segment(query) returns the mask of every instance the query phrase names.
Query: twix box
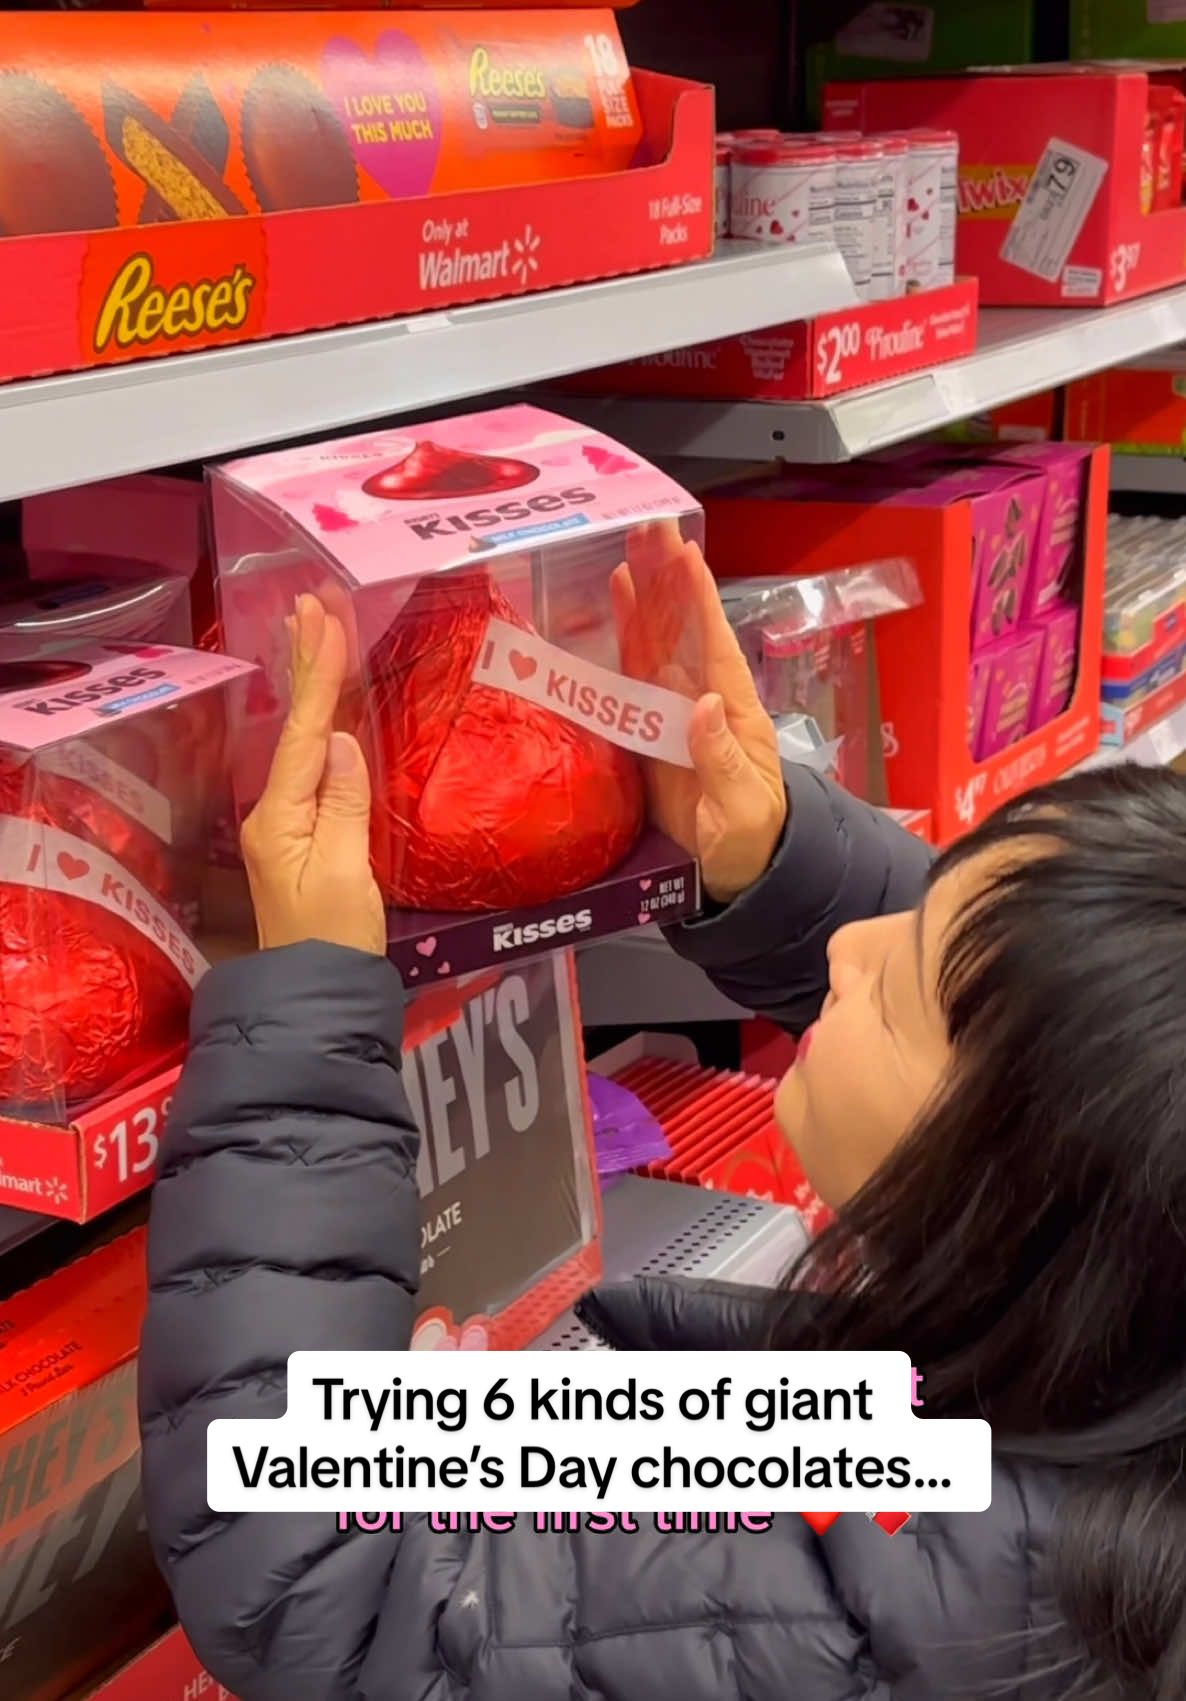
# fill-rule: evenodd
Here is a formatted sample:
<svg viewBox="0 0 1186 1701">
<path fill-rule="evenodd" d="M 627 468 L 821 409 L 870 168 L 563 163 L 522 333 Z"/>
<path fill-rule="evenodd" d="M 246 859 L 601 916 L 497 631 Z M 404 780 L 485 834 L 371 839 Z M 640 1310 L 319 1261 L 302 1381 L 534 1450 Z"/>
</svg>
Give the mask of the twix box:
<svg viewBox="0 0 1186 1701">
<path fill-rule="evenodd" d="M 140 1501 L 135 1359 L 146 1294 L 144 1230 L 136 1230 L 37 1283 L 0 1307 L 0 1693 L 25 1701 L 58 1701 L 147 1636 L 168 1610 L 168 1596 L 151 1558 Z"/>
<path fill-rule="evenodd" d="M 613 12 L 372 12 L 0 14 L 0 233 L 13 236 L 169 223 L 388 201 L 483 187 L 500 187 L 617 171 L 629 167 L 642 135 L 639 112 Z M 232 279 L 208 312 L 230 321 L 241 308 Z"/>
</svg>

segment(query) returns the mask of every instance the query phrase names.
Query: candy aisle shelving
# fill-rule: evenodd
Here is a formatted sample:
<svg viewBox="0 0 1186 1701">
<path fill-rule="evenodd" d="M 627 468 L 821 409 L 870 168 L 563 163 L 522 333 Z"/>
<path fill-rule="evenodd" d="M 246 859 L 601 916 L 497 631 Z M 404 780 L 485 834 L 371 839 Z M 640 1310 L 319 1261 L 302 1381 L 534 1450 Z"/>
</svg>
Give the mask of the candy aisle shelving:
<svg viewBox="0 0 1186 1701">
<path fill-rule="evenodd" d="M 701 340 L 755 330 L 784 319 L 847 306 L 855 299 L 845 264 L 834 247 L 762 249 L 750 244 L 724 243 L 711 259 L 668 270 L 334 330 L 0 386 L 0 501 L 170 464 L 182 463 L 401 414 L 421 412 L 617 360 L 658 353 Z"/>
<path fill-rule="evenodd" d="M 611 434 L 627 437 L 638 452 L 715 460 L 759 461 L 774 458 L 819 464 L 846 461 L 944 428 L 988 410 L 1042 392 L 1181 342 L 1186 336 L 1186 287 L 1096 310 L 986 309 L 981 313 L 977 351 L 956 361 L 823 400 L 788 403 L 733 403 L 681 401 L 593 400 L 565 396 L 564 406 Z"/>
</svg>

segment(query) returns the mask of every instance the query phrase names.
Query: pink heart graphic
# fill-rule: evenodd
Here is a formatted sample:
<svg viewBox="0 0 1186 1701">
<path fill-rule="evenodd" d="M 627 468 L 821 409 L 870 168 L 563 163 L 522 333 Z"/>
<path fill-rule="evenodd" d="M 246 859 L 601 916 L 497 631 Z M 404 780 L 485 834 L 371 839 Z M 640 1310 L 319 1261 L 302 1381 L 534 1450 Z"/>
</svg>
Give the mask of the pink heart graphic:
<svg viewBox="0 0 1186 1701">
<path fill-rule="evenodd" d="M 436 936 L 427 936 L 416 943 L 415 950 L 418 955 L 425 958 L 431 958 L 436 952 L 438 941 Z"/>
<path fill-rule="evenodd" d="M 358 523 L 332 505 L 315 503 L 313 507 L 313 518 L 323 532 L 330 533 L 352 528 Z"/>
<path fill-rule="evenodd" d="M 445 977 L 452 973 L 450 963 L 446 961 L 439 965 L 437 972 L 439 977 Z"/>
<path fill-rule="evenodd" d="M 71 882 L 76 881 L 86 876 L 90 871 L 90 864 L 83 859 L 73 856 L 70 852 L 63 851 L 58 854 L 57 861 L 58 868 L 65 878 Z"/>
<path fill-rule="evenodd" d="M 518 680 L 522 682 L 530 678 L 536 673 L 538 665 L 536 658 L 525 655 L 515 650 L 511 650 L 508 657 L 511 668 Z"/>
<path fill-rule="evenodd" d="M 652 918 L 650 913 L 643 911 L 638 914 L 637 920 L 639 927 L 648 924 Z"/>
<path fill-rule="evenodd" d="M 409 978 L 414 979 L 419 977 L 420 971 L 418 967 L 413 966 L 409 970 Z"/>
<path fill-rule="evenodd" d="M 582 454 L 592 469 L 603 476 L 611 476 L 637 470 L 638 463 L 595 443 L 583 446 Z"/>
<path fill-rule="evenodd" d="M 652 888 L 653 880 L 649 878 L 639 880 L 639 888 L 643 893 L 647 892 Z"/>
<path fill-rule="evenodd" d="M 348 38 L 336 37 L 327 45 L 321 64 L 325 90 L 335 107 L 356 162 L 385 193 L 393 199 L 426 195 L 432 186 L 442 130 L 442 111 L 433 71 L 416 44 L 401 32 L 389 30 L 378 38 L 373 56 Z"/>
</svg>

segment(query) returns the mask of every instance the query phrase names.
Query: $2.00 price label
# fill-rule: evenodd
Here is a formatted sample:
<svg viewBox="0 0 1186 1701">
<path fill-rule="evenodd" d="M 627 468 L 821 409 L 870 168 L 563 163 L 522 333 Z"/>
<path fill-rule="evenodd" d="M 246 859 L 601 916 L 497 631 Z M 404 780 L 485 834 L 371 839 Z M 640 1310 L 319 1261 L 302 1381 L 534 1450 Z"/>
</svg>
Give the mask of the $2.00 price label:
<svg viewBox="0 0 1186 1701">
<path fill-rule="evenodd" d="M 815 367 L 818 392 L 826 393 L 851 387 L 862 381 L 863 375 L 857 366 L 861 359 L 863 348 L 862 326 L 858 320 L 849 320 L 830 324 L 817 331 L 815 353 Z"/>
</svg>

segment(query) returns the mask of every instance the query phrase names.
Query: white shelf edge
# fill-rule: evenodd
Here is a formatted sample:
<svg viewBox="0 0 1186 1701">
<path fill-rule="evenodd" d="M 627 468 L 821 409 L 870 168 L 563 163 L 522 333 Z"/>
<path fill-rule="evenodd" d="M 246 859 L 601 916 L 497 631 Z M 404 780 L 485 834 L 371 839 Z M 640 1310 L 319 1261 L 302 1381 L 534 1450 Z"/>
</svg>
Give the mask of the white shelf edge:
<svg viewBox="0 0 1186 1701">
<path fill-rule="evenodd" d="M 841 254 L 832 247 L 768 249 L 726 242 L 710 260 L 605 281 L 375 323 L 9 384 L 0 388 L 0 500 L 245 450 L 267 443 L 433 408 L 570 373 L 845 306 L 855 298 Z"/>
<path fill-rule="evenodd" d="M 1104 309 L 985 309 L 980 316 L 980 345 L 976 352 L 948 364 L 825 400 L 789 403 L 733 403 L 658 400 L 580 399 L 574 404 L 580 415 L 645 454 L 750 462 L 776 458 L 817 464 L 841 462 L 934 431 L 984 411 L 1183 342 L 1186 337 L 1186 288 L 1178 288 Z"/>
</svg>

